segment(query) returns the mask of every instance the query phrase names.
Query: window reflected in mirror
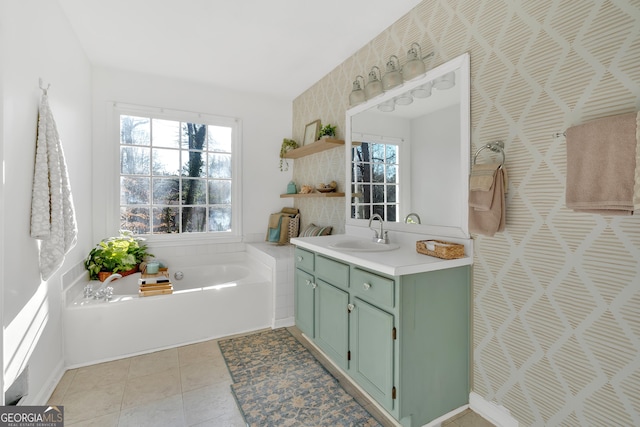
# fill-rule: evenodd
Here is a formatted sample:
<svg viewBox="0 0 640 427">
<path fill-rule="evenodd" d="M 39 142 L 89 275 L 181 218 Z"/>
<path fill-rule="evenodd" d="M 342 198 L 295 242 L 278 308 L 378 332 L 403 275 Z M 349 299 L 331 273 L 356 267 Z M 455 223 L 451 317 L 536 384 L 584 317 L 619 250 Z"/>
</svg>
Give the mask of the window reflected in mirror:
<svg viewBox="0 0 640 427">
<path fill-rule="evenodd" d="M 354 195 L 352 199 L 352 218 L 361 219 L 369 219 L 373 214 L 378 214 L 386 221 L 396 221 L 399 214 L 398 193 L 399 195 L 399 168 L 398 159 L 400 147 L 396 144 L 388 143 L 382 143 L 362 142 L 361 144 L 352 148 L 351 188 Z"/>
</svg>

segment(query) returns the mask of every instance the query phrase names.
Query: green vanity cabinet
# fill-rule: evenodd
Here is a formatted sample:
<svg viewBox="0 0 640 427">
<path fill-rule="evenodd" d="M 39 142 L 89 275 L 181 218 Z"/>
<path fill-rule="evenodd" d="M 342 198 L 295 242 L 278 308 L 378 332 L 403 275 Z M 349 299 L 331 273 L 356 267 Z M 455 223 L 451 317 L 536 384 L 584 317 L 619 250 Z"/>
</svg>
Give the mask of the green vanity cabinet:
<svg viewBox="0 0 640 427">
<path fill-rule="evenodd" d="M 315 278 L 313 274 L 315 263 L 315 253 L 298 248 L 295 248 L 295 254 L 296 266 L 294 278 L 295 314 L 295 322 L 297 327 L 310 338 L 314 338 L 314 328 L 315 322 L 314 318 L 315 294 Z"/>
<path fill-rule="evenodd" d="M 315 342 L 337 365 L 343 369 L 347 369 L 349 343 L 348 316 L 347 307 L 349 303 L 349 294 L 342 290 L 318 278 L 317 279 L 315 315 Z"/>
<path fill-rule="evenodd" d="M 356 381 L 363 388 L 379 403 L 390 412 L 394 410 L 394 341 L 393 337 L 394 323 L 394 316 L 356 297 L 353 301 L 350 313 L 350 333 L 352 338 L 350 348 L 351 357 L 350 366 L 350 374 Z"/>
<path fill-rule="evenodd" d="M 315 281 L 314 276 L 300 269 L 296 269 L 295 274 L 295 321 L 298 328 L 310 338 L 314 338 L 314 326 L 315 286 Z"/>
<path fill-rule="evenodd" d="M 393 276 L 374 271 L 298 247 L 296 251 L 295 295 L 296 325 L 314 343 L 361 388 L 403 426 L 412 427 L 420 426 L 467 404 L 470 390 L 470 266 L 466 265 L 421 273 Z"/>
</svg>

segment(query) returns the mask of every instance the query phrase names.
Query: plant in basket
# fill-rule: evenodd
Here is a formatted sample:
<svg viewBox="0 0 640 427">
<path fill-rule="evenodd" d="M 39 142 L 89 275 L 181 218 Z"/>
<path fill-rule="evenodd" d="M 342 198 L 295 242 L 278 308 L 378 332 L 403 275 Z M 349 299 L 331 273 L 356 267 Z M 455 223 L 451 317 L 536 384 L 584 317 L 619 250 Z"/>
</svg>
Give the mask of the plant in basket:
<svg viewBox="0 0 640 427">
<path fill-rule="evenodd" d="M 138 237 L 133 237 L 131 233 L 127 231 L 121 231 L 119 236 L 105 238 L 94 247 L 90 252 L 84 263 L 86 269 L 89 271 L 90 279 L 94 280 L 98 279 L 103 281 L 110 275 L 114 273 L 118 273 L 124 276 L 138 271 L 138 265 L 148 257 L 153 257 L 153 255 L 147 252 L 147 245 L 143 243 L 145 239 Z"/>
</svg>

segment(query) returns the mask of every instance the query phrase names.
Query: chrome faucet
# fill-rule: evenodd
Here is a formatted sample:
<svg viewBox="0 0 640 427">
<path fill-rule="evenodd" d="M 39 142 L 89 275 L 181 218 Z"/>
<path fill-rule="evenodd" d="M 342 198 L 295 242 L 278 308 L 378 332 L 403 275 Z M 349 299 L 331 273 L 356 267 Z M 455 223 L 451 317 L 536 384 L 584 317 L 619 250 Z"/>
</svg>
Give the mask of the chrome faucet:
<svg viewBox="0 0 640 427">
<path fill-rule="evenodd" d="M 383 230 L 383 219 L 379 214 L 375 214 L 371 216 L 369 223 L 369 228 L 373 230 L 375 234 L 374 233 L 373 242 L 387 244 L 390 242 L 389 241 L 387 233 L 389 232 Z M 379 223 L 380 223 L 380 227 L 379 231 L 372 228 L 371 226 L 373 219 L 378 219 Z"/>
<path fill-rule="evenodd" d="M 404 222 L 407 223 L 411 222 L 412 223 L 416 223 L 417 220 L 417 225 L 418 224 L 421 224 L 421 220 L 418 214 L 411 212 L 413 213 L 409 213 L 405 218 Z M 412 220 L 410 222 L 410 218 L 413 217 L 416 219 L 416 221 Z"/>
<path fill-rule="evenodd" d="M 96 299 L 100 299 L 104 298 L 106 300 L 111 300 L 113 293 L 113 287 L 107 285 L 112 281 L 122 277 L 122 275 L 116 273 L 112 274 L 106 278 L 97 291 L 95 291 L 93 298 Z"/>
</svg>

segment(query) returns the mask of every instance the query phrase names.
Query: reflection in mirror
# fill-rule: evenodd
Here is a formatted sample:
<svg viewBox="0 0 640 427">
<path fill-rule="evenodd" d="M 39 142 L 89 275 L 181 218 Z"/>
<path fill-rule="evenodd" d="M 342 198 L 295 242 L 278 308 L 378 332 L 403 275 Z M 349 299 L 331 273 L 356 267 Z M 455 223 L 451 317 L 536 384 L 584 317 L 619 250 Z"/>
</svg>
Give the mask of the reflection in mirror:
<svg viewBox="0 0 640 427">
<path fill-rule="evenodd" d="M 398 174 L 398 162 L 397 153 L 399 148 L 399 144 L 387 143 L 363 142 L 352 149 L 352 190 L 354 194 L 354 200 L 352 204 L 352 218 L 370 219 L 372 215 L 378 213 L 385 221 L 396 221 L 398 216 L 400 207 L 397 202 Z"/>
<path fill-rule="evenodd" d="M 350 161 L 347 176 L 351 184 L 352 196 L 349 202 L 348 224 L 357 225 L 377 213 L 394 229 L 428 230 L 455 237 L 468 237 L 468 210 L 467 206 L 469 159 L 469 78 L 468 55 L 464 55 L 426 73 L 424 77 L 388 91 L 384 95 L 352 109 L 347 114 L 347 147 Z M 421 219 L 420 224 L 409 214 L 417 214 Z"/>
</svg>

